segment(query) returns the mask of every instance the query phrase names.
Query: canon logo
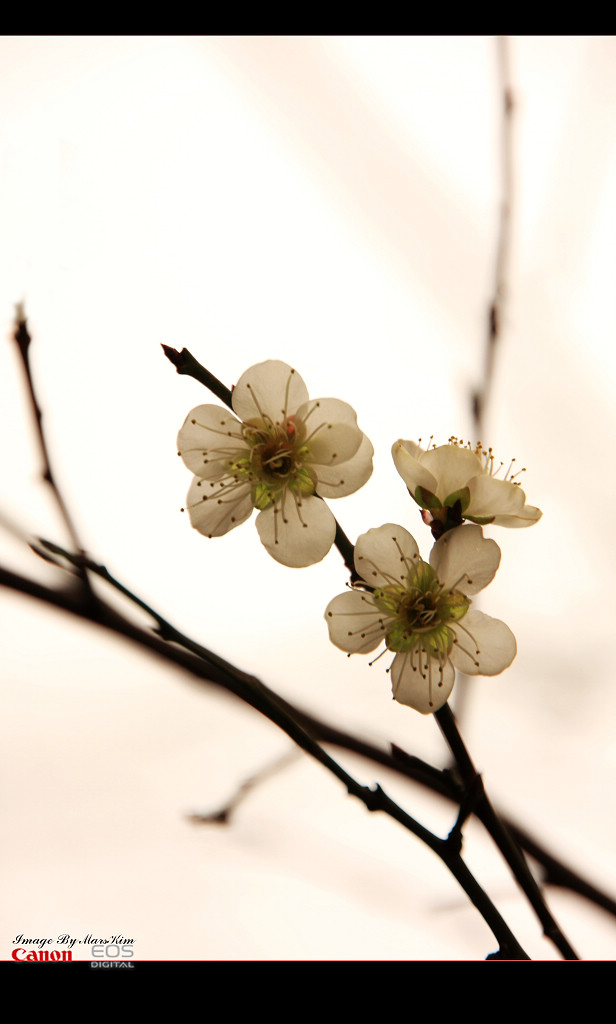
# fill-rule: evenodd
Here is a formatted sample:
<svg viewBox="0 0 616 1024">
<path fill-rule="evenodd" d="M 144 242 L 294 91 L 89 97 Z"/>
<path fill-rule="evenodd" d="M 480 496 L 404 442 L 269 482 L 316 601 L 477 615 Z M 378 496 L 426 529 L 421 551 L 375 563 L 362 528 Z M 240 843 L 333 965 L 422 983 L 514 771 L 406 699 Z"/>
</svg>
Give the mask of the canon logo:
<svg viewBox="0 0 616 1024">
<path fill-rule="evenodd" d="M 17 961 L 53 961 L 72 961 L 72 951 L 68 950 L 27 950 L 21 946 L 12 950 L 12 958 Z"/>
</svg>

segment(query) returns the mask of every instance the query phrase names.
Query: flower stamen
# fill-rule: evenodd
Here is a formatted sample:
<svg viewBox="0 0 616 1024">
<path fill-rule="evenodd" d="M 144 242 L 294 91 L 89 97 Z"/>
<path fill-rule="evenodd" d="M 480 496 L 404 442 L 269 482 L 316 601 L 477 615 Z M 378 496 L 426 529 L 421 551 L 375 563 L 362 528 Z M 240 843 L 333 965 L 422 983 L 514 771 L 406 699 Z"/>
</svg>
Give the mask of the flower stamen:
<svg viewBox="0 0 616 1024">
<path fill-rule="evenodd" d="M 318 432 L 324 428 L 331 429 L 332 424 L 324 422 L 315 427 L 315 429 L 304 439 L 304 444 L 307 445 L 311 442 Z"/>
<path fill-rule="evenodd" d="M 253 388 L 248 381 L 245 386 L 249 392 L 252 400 L 256 407 L 262 422 L 273 427 L 274 423 L 269 415 L 263 412 Z"/>
<path fill-rule="evenodd" d="M 287 413 L 289 401 L 289 394 L 291 381 L 296 371 L 291 367 L 287 380 L 285 389 L 284 402 L 284 408 L 282 409 L 283 419 L 283 425 L 286 432 L 287 429 Z"/>
</svg>

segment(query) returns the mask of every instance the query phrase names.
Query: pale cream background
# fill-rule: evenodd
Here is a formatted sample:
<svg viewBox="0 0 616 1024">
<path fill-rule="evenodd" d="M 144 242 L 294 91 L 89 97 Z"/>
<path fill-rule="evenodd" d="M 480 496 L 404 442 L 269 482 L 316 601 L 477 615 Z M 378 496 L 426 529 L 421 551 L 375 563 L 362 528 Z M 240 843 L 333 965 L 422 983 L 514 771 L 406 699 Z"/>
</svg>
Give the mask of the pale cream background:
<svg viewBox="0 0 616 1024">
<path fill-rule="evenodd" d="M 499 107 L 495 41 L 491 38 L 57 38 L 0 39 L 0 323 L 8 338 L 15 301 L 25 300 L 35 341 L 33 360 L 55 462 L 89 551 L 188 632 L 300 703 L 351 728 L 442 763 L 445 755 L 436 724 L 392 703 L 384 667 L 345 657 L 329 645 L 321 611 L 347 579 L 335 550 L 322 564 L 298 572 L 275 564 L 260 546 L 252 521 L 222 540 L 207 542 L 180 513 L 190 476 L 175 454 L 175 435 L 189 408 L 209 399 L 197 382 L 175 376 L 159 345 L 186 346 L 229 385 L 253 362 L 280 357 L 300 370 L 312 393 L 351 401 L 377 450 L 374 476 L 362 492 L 332 506 L 350 536 L 389 520 L 411 528 L 428 556 L 429 540 L 390 459 L 395 438 L 469 436 L 468 392 L 478 379 L 492 276 L 497 212 Z M 318 766 L 303 758 L 246 802 L 230 830 L 196 828 L 185 816 L 221 802 L 246 775 L 289 748 L 283 734 L 240 705 L 198 688 L 129 647 L 2 592 L 2 895 L 0 957 L 9 957 L 14 935 L 113 934 L 134 937 L 137 957 L 153 959 L 477 959 L 495 947 L 487 930 L 435 857 L 393 823 L 370 815 Z M 508 306 L 486 442 L 525 465 L 527 498 L 544 509 L 544 520 L 530 531 L 491 531 L 503 548 L 503 565 L 481 606 L 509 623 L 518 637 L 518 660 L 504 676 L 475 682 L 464 733 L 494 799 L 612 892 L 616 891 L 613 586 L 616 156 L 616 52 L 613 38 L 512 38 L 515 93 L 516 209 Z M 0 348 L 1 509 L 33 533 L 64 539 L 55 511 L 37 476 L 38 461 L 14 354 L 7 340 Z M 473 831 L 468 859 L 532 956 L 554 957 L 497 858 Z M 557 892 L 551 903 L 583 957 L 611 959 L 616 953 L 616 922 Z M 351 758 L 343 758 L 365 783 L 379 778 L 412 814 L 444 833 L 454 821 L 449 808 Z M 2 560 L 40 578 L 54 575 L 2 534 Z"/>
</svg>

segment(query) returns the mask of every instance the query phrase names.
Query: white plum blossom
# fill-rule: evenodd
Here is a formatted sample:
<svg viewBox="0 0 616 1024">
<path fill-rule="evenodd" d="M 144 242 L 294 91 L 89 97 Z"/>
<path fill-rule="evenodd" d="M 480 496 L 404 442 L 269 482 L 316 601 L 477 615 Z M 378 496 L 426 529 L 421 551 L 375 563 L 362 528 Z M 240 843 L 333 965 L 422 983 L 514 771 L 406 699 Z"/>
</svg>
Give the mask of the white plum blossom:
<svg viewBox="0 0 616 1024">
<path fill-rule="evenodd" d="M 424 520 L 433 525 L 433 533 L 437 536 L 444 530 L 460 525 L 463 519 L 482 524 L 492 523 L 508 527 L 527 527 L 538 521 L 543 513 L 537 508 L 525 504 L 525 495 L 516 478 L 522 470 L 512 475 L 514 460 L 501 478 L 498 474 L 503 470 L 503 464 L 496 466 L 491 448 L 485 451 L 480 443 L 474 449 L 469 445 L 464 446 L 452 437 L 447 445 L 424 449 L 410 440 L 398 440 L 392 447 L 394 462 L 411 495 L 424 511 Z"/>
<path fill-rule="evenodd" d="M 336 530 L 335 519 L 322 498 L 344 497 L 360 488 L 371 476 L 373 447 L 357 425 L 355 411 L 345 402 L 332 398 L 310 400 L 305 383 L 296 371 L 281 361 L 269 360 L 251 367 L 241 377 L 231 394 L 234 414 L 216 405 L 201 405 L 190 412 L 178 435 L 178 451 L 185 464 L 195 475 L 186 500 L 192 526 L 207 537 L 220 537 L 249 518 L 254 508 L 259 512 L 256 523 L 261 541 L 274 559 L 288 566 L 303 567 L 320 561 L 332 547 Z"/>
<path fill-rule="evenodd" d="M 503 622 L 471 609 L 471 597 L 490 583 L 500 563 L 500 549 L 496 543 L 483 537 L 481 527 L 474 525 L 462 526 L 443 534 L 433 547 L 429 563 L 421 560 L 415 539 L 399 525 L 387 524 L 361 535 L 355 548 L 355 568 L 361 579 L 352 589 L 332 599 L 325 612 L 331 641 L 348 654 L 374 652 L 382 642 L 395 656 L 389 668 L 394 699 L 424 714 L 433 713 L 445 704 L 453 688 L 456 668 L 467 674 L 497 675 L 510 665 L 516 654 L 515 636 Z"/>
</svg>

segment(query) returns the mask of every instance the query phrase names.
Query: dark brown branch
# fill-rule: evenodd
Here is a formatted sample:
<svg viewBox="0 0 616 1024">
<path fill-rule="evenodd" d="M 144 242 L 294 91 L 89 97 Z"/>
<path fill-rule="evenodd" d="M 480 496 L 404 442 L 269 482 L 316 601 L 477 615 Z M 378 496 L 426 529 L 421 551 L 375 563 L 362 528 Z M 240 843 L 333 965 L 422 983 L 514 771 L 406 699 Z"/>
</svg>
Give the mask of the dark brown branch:
<svg viewBox="0 0 616 1024">
<path fill-rule="evenodd" d="M 473 794 L 473 812 L 480 819 L 507 861 L 518 884 L 527 897 L 543 927 L 545 935 L 561 953 L 566 960 L 578 960 L 579 958 L 556 922 L 547 905 L 522 852 L 504 824 L 494 810 L 485 792 L 481 778 L 474 766 L 458 730 L 452 711 L 446 703 L 434 716 L 449 746 L 468 794 Z"/>
<path fill-rule="evenodd" d="M 608 912 L 616 916 L 616 901 L 560 861 L 531 835 L 510 821 L 502 819 L 512 836 L 519 845 L 543 867 L 543 877 L 545 884 L 560 887 L 577 893 Z"/>
<path fill-rule="evenodd" d="M 353 582 L 361 579 L 355 568 L 354 559 L 354 547 L 336 519 L 336 530 L 334 543 L 341 555 L 345 564 L 351 575 Z"/>
<path fill-rule="evenodd" d="M 80 600 L 79 596 L 66 591 L 57 591 L 0 567 L 0 584 L 62 609 L 127 638 L 188 672 L 200 681 L 214 682 L 252 706 L 280 728 L 302 749 L 342 782 L 349 794 L 356 797 L 372 812 L 381 811 L 396 821 L 427 845 L 446 865 L 490 928 L 499 944 L 498 957 L 515 960 L 529 959 L 502 917 L 467 867 L 455 845 L 434 835 L 391 800 L 378 784 L 371 788 L 360 784 L 343 768 L 287 713 L 275 694 L 255 677 L 242 672 L 208 652 L 208 661 L 190 651 L 169 643 L 158 636 L 131 623 L 102 600 L 94 602 Z"/>
<path fill-rule="evenodd" d="M 232 409 L 232 391 L 228 388 L 196 360 L 185 347 L 179 352 L 170 346 L 162 345 L 164 353 L 176 368 L 177 373 L 190 376 L 204 385 L 224 403 Z"/>
<path fill-rule="evenodd" d="M 299 746 L 322 764 L 346 786 L 348 792 L 361 800 L 370 811 L 382 810 L 418 837 L 442 859 L 492 929 L 500 944 L 497 957 L 528 959 L 489 899 L 468 870 L 461 857 L 461 837 L 460 826 L 466 811 L 463 804 L 456 826 L 447 840 L 441 840 L 422 826 L 389 798 L 377 784 L 373 789 L 360 785 L 318 745 L 315 741 L 281 705 L 276 695 L 255 678 L 239 671 L 216 656 L 183 637 L 161 618 L 156 616 L 160 637 L 134 626 L 101 600 L 80 600 L 75 594 L 50 590 L 33 581 L 2 570 L 0 582 L 55 604 L 123 635 L 161 654 L 170 649 L 177 655 L 196 657 L 199 671 L 194 663 L 187 669 L 207 681 L 214 681 L 247 702 L 286 732 Z M 29 335 L 23 318 L 19 322 L 15 337 L 21 352 L 28 380 L 41 443 L 49 473 L 46 477 L 55 489 L 41 424 L 42 418 L 32 384 L 28 359 Z M 205 370 L 200 379 L 219 396 L 230 403 L 231 393 Z M 189 353 L 171 350 L 177 358 L 174 362 L 178 371 L 195 375 L 194 369 L 187 368 Z M 84 580 L 86 567 L 95 568 L 84 559 L 75 559 L 64 553 Z M 184 644 L 186 651 L 169 648 L 167 641 Z M 348 539 L 342 534 L 347 547 L 347 556 L 353 552 Z M 479 778 L 473 768 L 473 786 L 477 786 Z M 153 640 L 163 644 L 162 648 L 152 647 Z M 469 803 L 469 787 L 467 779 L 466 803 Z M 47 550 L 51 552 L 54 546 L 47 543 Z M 71 530 L 71 538 L 76 540 L 75 532 Z M 136 600 L 145 609 L 145 604 Z"/>
<path fill-rule="evenodd" d="M 298 722 L 319 741 L 333 744 L 397 771 L 445 796 L 456 801 L 461 797 L 463 790 L 447 771 L 440 771 L 418 758 L 409 755 L 396 746 L 391 746 L 391 753 L 333 727 L 319 719 L 306 713 L 277 695 L 278 705 Z M 156 624 L 156 633 L 164 639 L 178 644 L 203 659 L 206 663 L 241 676 L 248 682 L 255 682 L 254 677 L 243 674 L 240 670 L 179 631 L 158 612 L 121 583 L 105 566 L 83 556 L 75 556 L 58 545 L 42 538 L 30 546 L 37 555 L 66 569 L 76 568 L 82 561 L 89 571 L 106 582 L 149 615 Z M 267 687 L 260 683 L 261 690 L 268 693 Z"/>
<path fill-rule="evenodd" d="M 458 825 L 468 812 L 469 801 L 475 799 L 474 791 L 468 798 L 458 770 L 438 769 L 392 744 L 389 751 L 338 728 L 306 712 L 279 696 L 277 703 L 319 743 L 327 743 L 360 756 L 371 762 L 383 766 L 462 807 Z M 544 867 L 546 883 L 570 889 L 616 916 L 616 901 L 556 858 L 552 852 L 509 819 L 499 814 L 505 827 L 516 843 Z M 159 635 L 192 651 L 209 664 L 239 670 L 178 631 L 150 606 L 139 598 L 110 574 L 106 567 L 87 559 L 88 570 L 103 579 L 151 616 L 156 623 Z M 52 542 L 40 540 L 39 545 L 32 548 L 36 553 L 57 563 L 56 558 L 64 559 L 69 566 L 79 560 Z M 465 748 L 461 740 L 456 752 L 461 759 L 465 757 Z M 456 731 L 452 731 L 452 742 L 457 743 Z M 244 676 L 247 683 L 254 677 Z"/>
</svg>

